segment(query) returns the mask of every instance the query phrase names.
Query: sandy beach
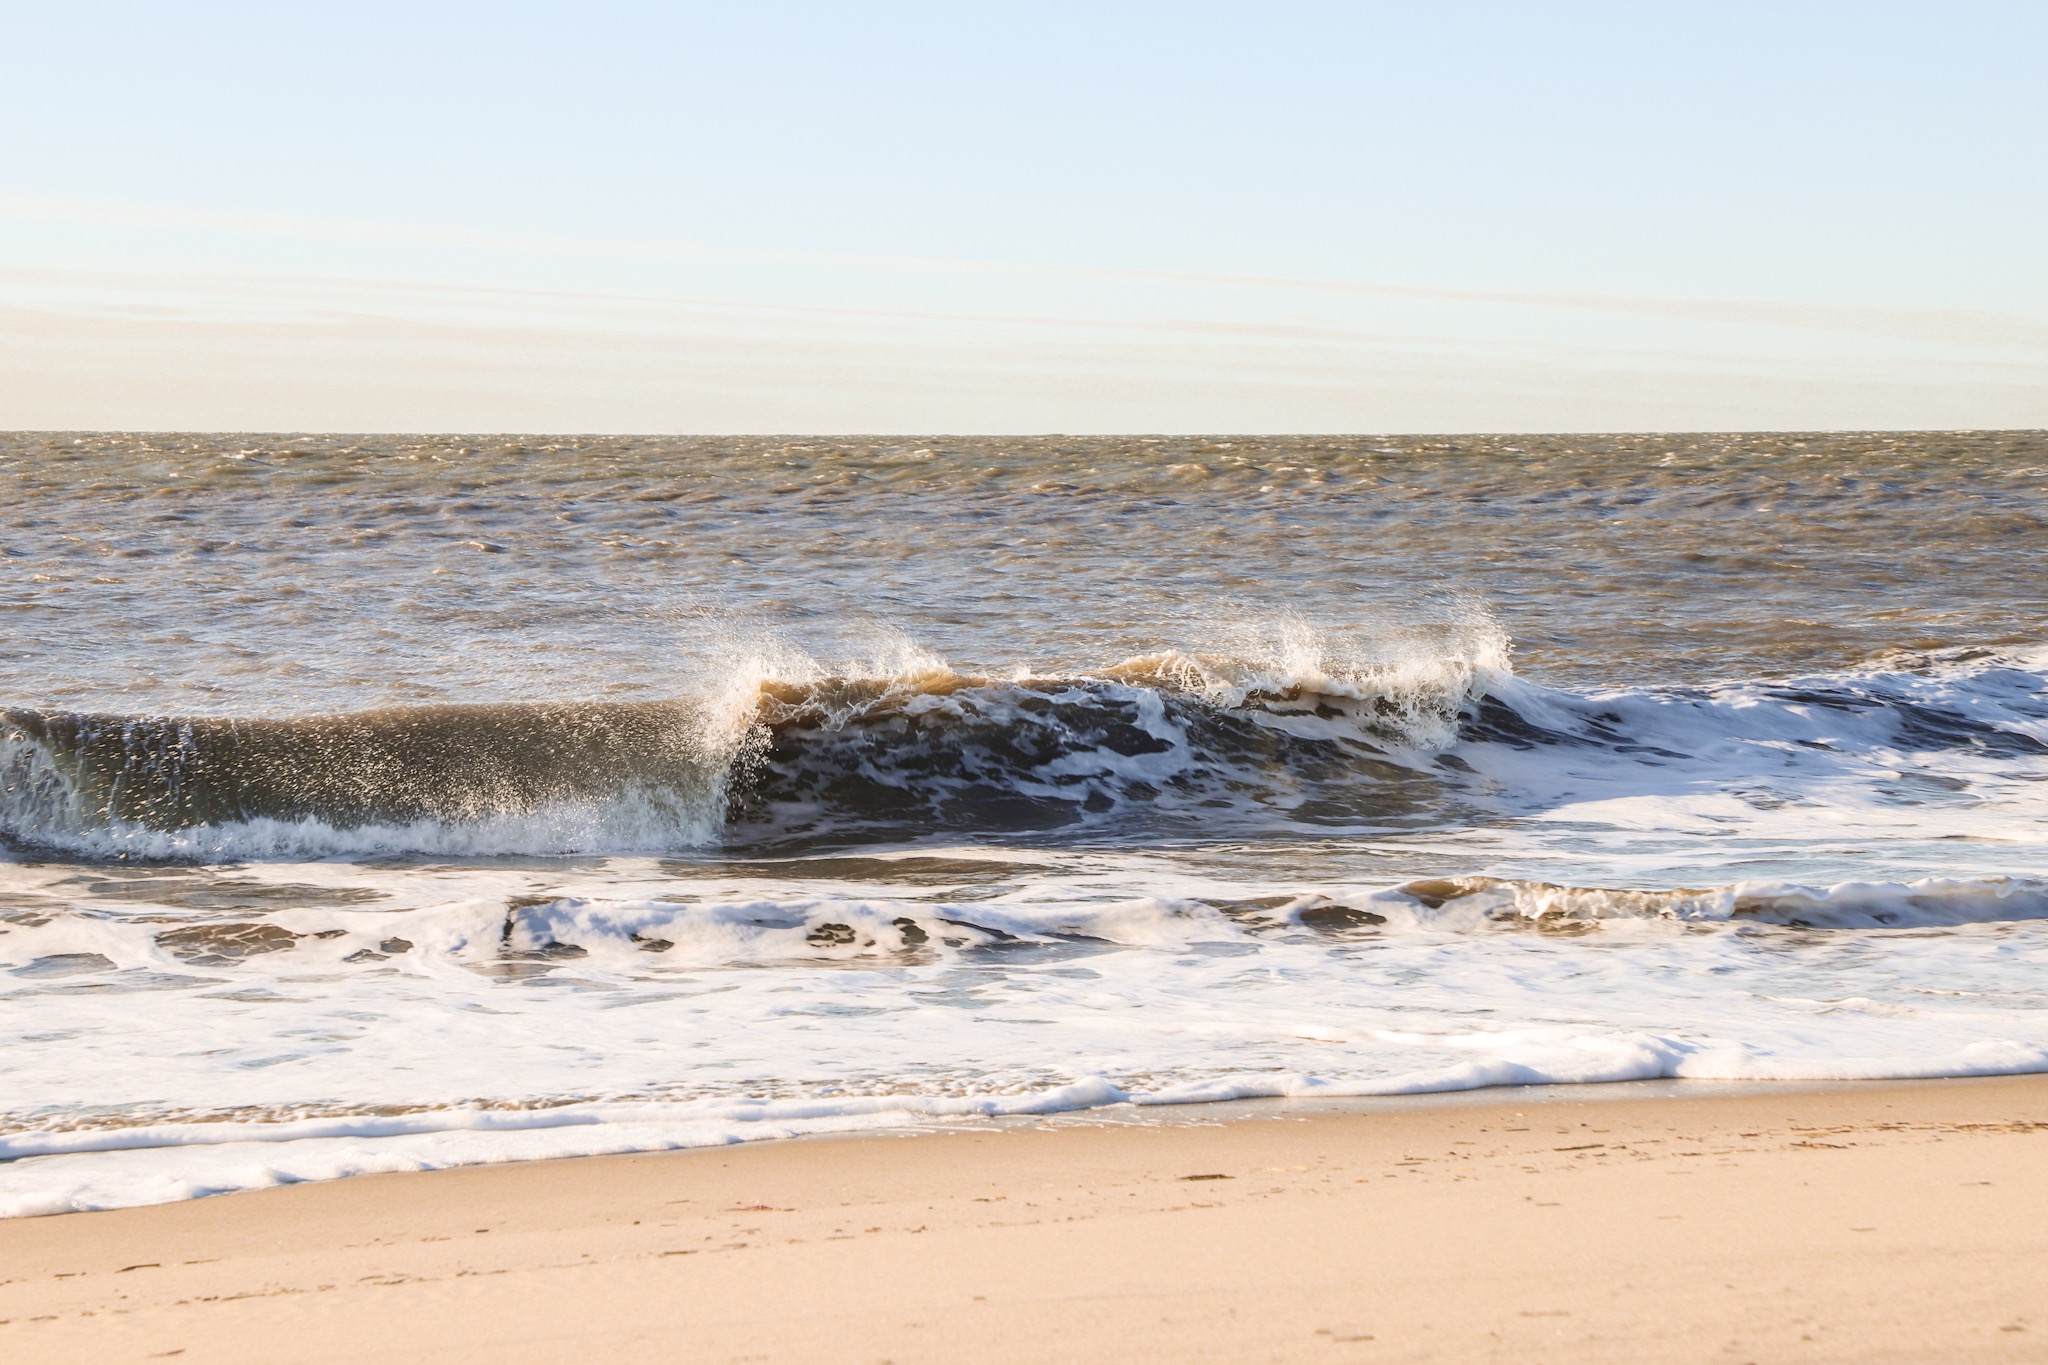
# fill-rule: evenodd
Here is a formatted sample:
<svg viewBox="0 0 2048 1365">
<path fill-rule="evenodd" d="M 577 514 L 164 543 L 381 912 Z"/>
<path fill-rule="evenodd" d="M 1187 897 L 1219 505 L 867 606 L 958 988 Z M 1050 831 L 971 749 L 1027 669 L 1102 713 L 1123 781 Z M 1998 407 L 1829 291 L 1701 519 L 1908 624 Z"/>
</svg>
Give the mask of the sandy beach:
<svg viewBox="0 0 2048 1365">
<path fill-rule="evenodd" d="M 367 1177 L 152 1207 L 0 1223 L 0 1355 L 11 1361 L 850 1361 L 1806 1361 L 2038 1360 L 2048 1348 L 2048 1077 L 1701 1093 L 1506 1091 L 1445 1101 L 1318 1110 L 1236 1107 L 1219 1123 L 1189 1109 L 1165 1123 L 1068 1123 L 917 1136 L 822 1140 Z"/>
</svg>

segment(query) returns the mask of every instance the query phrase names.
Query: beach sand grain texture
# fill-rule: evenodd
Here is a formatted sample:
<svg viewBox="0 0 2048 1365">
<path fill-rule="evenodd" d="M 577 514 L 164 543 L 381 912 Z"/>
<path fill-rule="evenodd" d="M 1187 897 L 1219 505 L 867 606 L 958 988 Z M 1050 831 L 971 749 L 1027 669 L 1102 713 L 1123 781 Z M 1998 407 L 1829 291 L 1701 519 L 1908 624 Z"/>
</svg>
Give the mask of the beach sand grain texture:
<svg viewBox="0 0 2048 1365">
<path fill-rule="evenodd" d="M 1510 1090 L 1487 1102 L 1302 1113 L 1282 1105 L 1224 1123 L 1081 1124 L 813 1141 L 364 1177 L 150 1207 L 0 1222 L 0 1358 L 10 1362 L 655 1361 L 1817 1361 L 2042 1360 L 2048 1349 L 2048 1077 L 2021 1077 L 1650 1098 L 1552 1100 Z"/>
</svg>

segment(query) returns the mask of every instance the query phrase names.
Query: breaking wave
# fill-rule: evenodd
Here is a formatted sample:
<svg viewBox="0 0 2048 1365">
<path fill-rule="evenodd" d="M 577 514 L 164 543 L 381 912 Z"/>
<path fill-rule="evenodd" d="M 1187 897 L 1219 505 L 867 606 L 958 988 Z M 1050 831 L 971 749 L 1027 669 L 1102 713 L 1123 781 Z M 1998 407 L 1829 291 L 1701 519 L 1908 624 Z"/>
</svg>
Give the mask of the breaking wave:
<svg viewBox="0 0 2048 1365">
<path fill-rule="evenodd" d="M 1296 819 L 1354 819 L 1391 815 L 1416 803 L 1414 760 L 1454 742 L 1460 717 L 1505 662 L 1504 646 L 1325 673 L 1313 658 L 1286 669 L 1171 652 L 1127 661 L 1094 674 L 1004 677 L 958 673 L 915 651 L 889 671 L 850 675 L 750 660 L 710 697 L 671 702 L 427 706 L 283 719 L 95 715 L 29 710 L 0 711 L 0 834 L 17 844 L 108 856 L 214 859 L 431 852 L 455 854 L 678 851 L 722 841 L 774 845 L 803 840 L 887 841 L 939 830 L 1010 832 L 1067 827 L 1140 807 L 1167 814 L 1248 806 L 1289 811 Z"/>
<path fill-rule="evenodd" d="M 1314 655 L 1253 661 L 1162 652 L 1084 674 L 1000 676 L 957 672 L 917 651 L 867 673 L 749 663 L 704 697 L 670 702 L 431 706 L 285 719 L 122 716 L 15 710 L 0 713 L 0 835 L 17 847 L 108 857 L 217 861 L 268 857 L 676 852 L 720 846 L 766 854 L 903 842 L 934 834 L 1168 838 L 1231 832 L 1403 830 L 1452 823 L 1478 809 L 1534 808 L 1568 784 L 1574 800 L 1599 787 L 1622 797 L 1685 787 L 1735 792 L 1753 807 L 1813 801 L 1849 783 L 1869 802 L 1897 805 L 1975 801 L 1974 789 L 2015 774 L 2031 782 L 2048 759 L 2048 677 L 2035 661 L 1966 654 L 1895 668 L 1793 680 L 1579 692 L 1541 687 L 1511 674 L 1505 640 L 1483 635 L 1337 669 Z"/>
</svg>

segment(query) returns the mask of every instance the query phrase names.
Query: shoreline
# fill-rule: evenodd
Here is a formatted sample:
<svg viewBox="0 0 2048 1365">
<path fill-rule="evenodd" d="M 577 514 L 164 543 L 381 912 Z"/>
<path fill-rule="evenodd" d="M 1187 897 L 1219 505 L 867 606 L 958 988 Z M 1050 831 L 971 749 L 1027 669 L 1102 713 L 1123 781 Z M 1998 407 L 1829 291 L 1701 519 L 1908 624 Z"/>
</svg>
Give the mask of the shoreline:
<svg viewBox="0 0 2048 1365">
<path fill-rule="evenodd" d="M 1226 1101 L 1143 1118 L 1088 1110 L 926 1132 L 855 1135 L 353 1177 L 158 1205 L 0 1222 L 0 1355 L 41 1362 L 175 1358 L 233 1361 L 664 1359 L 885 1360 L 1817 1360 L 2038 1359 L 2048 1319 L 2048 1192 L 2036 1175 L 2048 1150 L 2048 1075 L 1901 1082 L 1638 1082 L 1348 1100 Z"/>
<path fill-rule="evenodd" d="M 1727 1080 L 1664 1077 L 1622 1081 L 1552 1082 L 1374 1094 L 1302 1094 L 1178 1100 L 1077 1100 L 1071 1107 L 997 1113 L 921 1114 L 914 1108 L 848 1113 L 841 1122 L 767 1112 L 690 1139 L 651 1140 L 644 1145 L 548 1140 L 593 1131 L 582 1124 L 452 1126 L 424 1133 L 459 1138 L 475 1133 L 543 1140 L 531 1154 L 434 1152 L 427 1156 L 381 1150 L 392 1135 L 321 1131 L 321 1120 L 255 1128 L 256 1135 L 187 1143 L 163 1138 L 177 1127 L 146 1127 L 132 1144 L 44 1151 L 0 1137 L 0 1168 L 63 1170 L 72 1162 L 116 1160 L 149 1152 L 215 1162 L 213 1168 L 159 1170 L 127 1180 L 126 1199 L 102 1187 L 65 1206 L 14 1190 L 12 1200 L 0 1200 L 0 1227 L 13 1220 L 150 1207 L 393 1174 L 425 1174 L 475 1168 L 702 1151 L 786 1143 L 980 1133 L 1013 1129 L 1122 1126 L 1205 1126 L 1257 1119 L 1296 1119 L 1335 1114 L 1387 1114 L 1447 1108 L 1818 1093 L 1854 1093 L 1876 1085 L 1913 1086 L 1975 1077 L 1945 1077 L 1878 1080 Z M 358 1143 L 360 1165 L 337 1174 L 307 1174 L 325 1163 L 305 1159 L 307 1145 Z M 237 1182 L 209 1188 L 208 1178 Z"/>
</svg>

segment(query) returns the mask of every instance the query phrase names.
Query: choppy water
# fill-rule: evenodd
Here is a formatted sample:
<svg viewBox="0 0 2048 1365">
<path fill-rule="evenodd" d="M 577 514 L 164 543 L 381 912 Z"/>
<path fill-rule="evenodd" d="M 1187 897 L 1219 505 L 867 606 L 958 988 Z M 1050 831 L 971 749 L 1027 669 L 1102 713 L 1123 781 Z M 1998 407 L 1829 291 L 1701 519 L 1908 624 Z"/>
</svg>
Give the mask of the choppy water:
<svg viewBox="0 0 2048 1365">
<path fill-rule="evenodd" d="M 0 1158 L 0 1214 L 131 1203 L 370 1169 L 632 1148 L 1099 1104 L 1651 1077 L 1886 1077 L 2048 1069 L 2048 588 L 2048 436 L 2013 433 L 1825 436 L 697 441 L 0 436 Z"/>
</svg>

